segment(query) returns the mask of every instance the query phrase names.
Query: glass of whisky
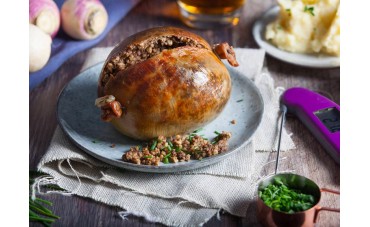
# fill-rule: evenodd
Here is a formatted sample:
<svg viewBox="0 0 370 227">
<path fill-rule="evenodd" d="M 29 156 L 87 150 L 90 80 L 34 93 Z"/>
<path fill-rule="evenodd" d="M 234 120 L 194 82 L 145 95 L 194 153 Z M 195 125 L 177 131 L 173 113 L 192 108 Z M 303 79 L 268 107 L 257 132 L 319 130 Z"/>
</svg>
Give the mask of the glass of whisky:
<svg viewBox="0 0 370 227">
<path fill-rule="evenodd" d="M 179 0 L 177 1 L 180 11 L 181 19 L 184 23 L 190 27 L 204 29 L 208 29 L 217 28 L 225 26 L 233 26 L 238 24 L 241 12 L 244 4 L 247 0 Z"/>
</svg>

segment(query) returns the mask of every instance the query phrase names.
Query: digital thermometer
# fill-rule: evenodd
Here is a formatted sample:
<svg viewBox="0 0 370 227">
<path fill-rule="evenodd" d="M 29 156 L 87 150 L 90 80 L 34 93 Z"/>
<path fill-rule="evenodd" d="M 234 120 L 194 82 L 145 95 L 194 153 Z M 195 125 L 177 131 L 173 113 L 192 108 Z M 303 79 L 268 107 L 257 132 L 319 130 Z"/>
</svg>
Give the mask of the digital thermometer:
<svg viewBox="0 0 370 227">
<path fill-rule="evenodd" d="M 289 113 L 296 115 L 319 141 L 325 149 L 334 159 L 339 165 L 340 161 L 340 106 L 329 99 L 319 94 L 304 88 L 297 87 L 288 89 L 284 92 L 281 98 L 282 104 L 287 107 Z"/>
</svg>

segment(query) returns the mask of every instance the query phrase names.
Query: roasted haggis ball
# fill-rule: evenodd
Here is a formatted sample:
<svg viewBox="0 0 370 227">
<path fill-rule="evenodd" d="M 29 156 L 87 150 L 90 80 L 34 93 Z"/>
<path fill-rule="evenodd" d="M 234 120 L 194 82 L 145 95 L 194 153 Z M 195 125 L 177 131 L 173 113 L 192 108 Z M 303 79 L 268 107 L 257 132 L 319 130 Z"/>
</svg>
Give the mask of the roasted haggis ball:
<svg viewBox="0 0 370 227">
<path fill-rule="evenodd" d="M 124 40 L 113 49 L 106 60 L 100 75 L 98 86 L 98 98 L 95 103 L 102 111 L 101 120 L 110 122 L 124 135 L 137 139 L 145 140 L 154 138 L 160 135 L 167 136 L 186 133 L 203 126 L 217 117 L 226 105 L 231 93 L 231 80 L 228 71 L 220 59 L 225 57 L 232 66 L 238 66 L 233 48 L 226 43 L 219 44 L 212 47 L 202 38 L 192 33 L 182 29 L 171 27 L 159 27 L 140 32 Z"/>
</svg>

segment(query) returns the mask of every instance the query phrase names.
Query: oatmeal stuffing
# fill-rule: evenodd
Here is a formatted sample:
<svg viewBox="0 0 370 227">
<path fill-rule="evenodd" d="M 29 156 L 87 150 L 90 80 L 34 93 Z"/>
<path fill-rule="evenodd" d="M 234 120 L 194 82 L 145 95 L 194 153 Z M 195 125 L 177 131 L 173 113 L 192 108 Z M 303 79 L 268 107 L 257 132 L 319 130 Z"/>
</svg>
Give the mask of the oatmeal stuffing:
<svg viewBox="0 0 370 227">
<path fill-rule="evenodd" d="M 196 133 L 200 130 L 197 130 L 188 135 L 177 135 L 168 139 L 164 136 L 160 136 L 156 139 L 152 140 L 150 143 L 143 147 L 139 146 L 131 147 L 130 150 L 123 154 L 122 159 L 126 162 L 137 164 L 158 166 L 161 161 L 166 164 L 187 161 L 191 159 L 201 160 L 202 158 L 212 156 L 226 151 L 228 146 L 228 141 L 231 137 L 231 133 L 223 131 L 222 133 L 216 132 L 217 136 L 211 141 Z"/>
<path fill-rule="evenodd" d="M 161 36 L 149 40 L 140 44 L 127 46 L 127 48 L 114 58 L 110 60 L 107 64 L 104 72 L 104 76 L 102 80 L 102 86 L 105 86 L 106 83 L 120 71 L 154 56 L 159 54 L 164 50 L 172 49 L 183 46 L 188 46 L 200 48 L 205 48 L 203 45 L 192 39 L 187 37 L 167 36 Z"/>
</svg>

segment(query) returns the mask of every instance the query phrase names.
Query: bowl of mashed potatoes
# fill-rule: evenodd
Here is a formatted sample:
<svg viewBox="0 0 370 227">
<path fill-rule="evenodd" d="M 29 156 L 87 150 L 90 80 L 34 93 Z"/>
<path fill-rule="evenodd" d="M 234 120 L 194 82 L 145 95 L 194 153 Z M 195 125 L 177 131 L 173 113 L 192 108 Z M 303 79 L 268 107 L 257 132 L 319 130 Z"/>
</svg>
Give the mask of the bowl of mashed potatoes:
<svg viewBox="0 0 370 227">
<path fill-rule="evenodd" d="M 253 28 L 253 34 L 259 46 L 265 49 L 269 54 L 282 60 L 301 65 L 316 67 L 334 67 L 339 66 L 340 58 L 340 0 L 277 0 L 278 6 L 267 11 L 255 24 Z"/>
</svg>

